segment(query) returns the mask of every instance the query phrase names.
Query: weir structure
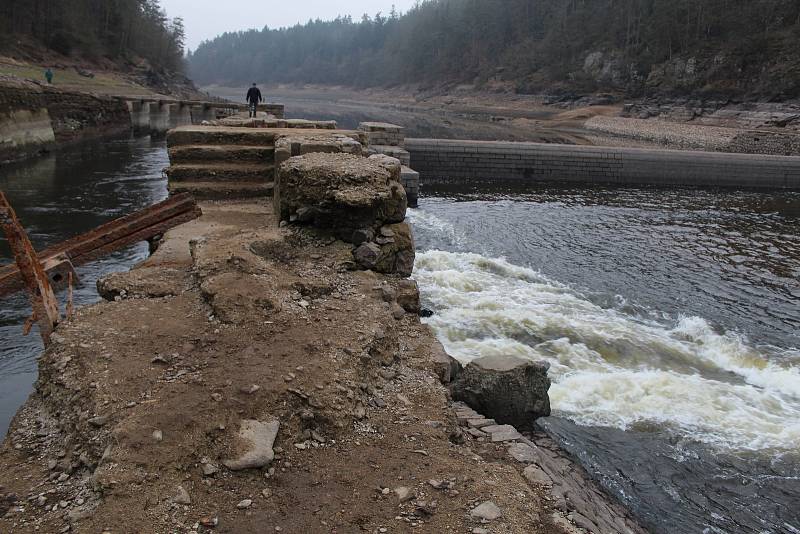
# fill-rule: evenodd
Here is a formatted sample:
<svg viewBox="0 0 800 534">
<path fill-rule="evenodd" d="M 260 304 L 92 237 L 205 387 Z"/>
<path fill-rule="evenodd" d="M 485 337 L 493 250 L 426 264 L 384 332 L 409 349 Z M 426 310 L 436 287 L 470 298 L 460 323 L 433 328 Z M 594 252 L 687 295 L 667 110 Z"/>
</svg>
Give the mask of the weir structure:
<svg viewBox="0 0 800 534">
<path fill-rule="evenodd" d="M 625 185 L 694 186 L 783 190 L 800 190 L 800 158 L 796 157 L 666 150 L 544 144 L 538 143 L 496 142 L 431 139 L 406 139 L 406 147 L 425 184 L 450 184 L 499 181 L 527 184 L 546 182 Z"/>
</svg>

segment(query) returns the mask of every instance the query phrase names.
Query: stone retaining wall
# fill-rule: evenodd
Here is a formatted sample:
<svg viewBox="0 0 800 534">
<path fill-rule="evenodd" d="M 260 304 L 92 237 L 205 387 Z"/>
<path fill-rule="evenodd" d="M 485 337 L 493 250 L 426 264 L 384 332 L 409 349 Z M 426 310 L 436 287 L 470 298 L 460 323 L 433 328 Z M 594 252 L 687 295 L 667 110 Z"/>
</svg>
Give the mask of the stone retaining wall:
<svg viewBox="0 0 800 534">
<path fill-rule="evenodd" d="M 483 182 L 489 181 L 546 182 L 634 185 L 734 187 L 766 189 L 800 189 L 800 157 L 792 157 L 658 150 L 521 143 L 420 139 L 406 139 L 406 148 L 411 154 L 414 169 L 419 172 L 422 184 Z"/>
<path fill-rule="evenodd" d="M 0 85 L 0 160 L 14 159 L 30 155 L 55 146 L 82 140 L 123 133 L 131 128 L 130 114 L 125 103 L 115 99 L 96 97 L 88 94 L 68 93 L 23 82 L 12 85 Z"/>
</svg>

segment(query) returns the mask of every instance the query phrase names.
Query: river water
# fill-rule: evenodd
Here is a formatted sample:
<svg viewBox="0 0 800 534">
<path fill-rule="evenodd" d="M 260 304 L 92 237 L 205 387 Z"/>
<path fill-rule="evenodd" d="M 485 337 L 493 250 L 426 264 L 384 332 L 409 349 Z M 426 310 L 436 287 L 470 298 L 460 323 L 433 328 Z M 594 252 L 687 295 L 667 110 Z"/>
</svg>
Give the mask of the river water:
<svg viewBox="0 0 800 534">
<path fill-rule="evenodd" d="M 521 189 L 485 185 L 479 189 L 425 189 L 419 208 L 410 212 L 419 250 L 416 272 L 426 306 L 436 313 L 428 320 L 449 352 L 465 362 L 485 354 L 510 353 L 551 362 L 553 416 L 541 424 L 653 532 L 800 532 L 800 238 L 800 195 L 679 189 L 591 188 L 538 186 Z M 6 192 L 38 249 L 165 198 L 167 187 L 160 171 L 168 164 L 164 143 L 143 138 L 111 141 L 64 151 L 36 161 L 0 168 L 0 189 Z M 21 326 L 30 311 L 23 295 L 4 300 L 0 315 L 0 428 L 1 432 L 32 389 L 41 345 L 35 332 L 22 338 Z M 140 244 L 78 269 L 83 284 L 76 291 L 77 304 L 98 301 L 94 281 L 105 273 L 127 269 L 147 255 L 147 246 Z M 10 259 L 6 243 L 0 241 L 0 259 Z"/>
<path fill-rule="evenodd" d="M 120 139 L 64 150 L 38 159 L 0 167 L 0 190 L 5 192 L 36 248 L 40 249 L 91 229 L 108 221 L 160 201 L 167 196 L 166 183 L 160 171 L 169 164 L 164 141 L 152 142 L 147 137 L 136 139 Z M 4 299 L 0 308 L 0 435 L 4 435 L 11 418 L 30 393 L 37 374 L 37 359 L 42 349 L 41 341 L 35 328 L 26 338 L 21 335 L 22 325 L 31 312 L 25 294 L 18 294 L 13 297 Z M 147 244 L 139 244 L 117 252 L 99 261 L 76 268 L 81 283 L 75 288 L 74 301 L 78 306 L 99 300 L 95 283 L 99 277 L 110 272 L 125 270 L 146 257 L 148 252 Z M 13 259 L 3 236 L 0 240 L 0 263 L 7 263 Z"/>
<path fill-rule="evenodd" d="M 800 532 L 800 228 L 800 195 L 665 189 L 536 187 L 521 189 L 497 187 L 427 190 L 411 217 L 420 253 L 415 267 L 425 306 L 436 313 L 428 320 L 449 353 L 464 362 L 489 354 L 508 353 L 551 363 L 553 417 L 541 421 L 543 427 L 582 462 L 597 480 L 633 510 L 645 526 L 656 532 Z"/>
</svg>

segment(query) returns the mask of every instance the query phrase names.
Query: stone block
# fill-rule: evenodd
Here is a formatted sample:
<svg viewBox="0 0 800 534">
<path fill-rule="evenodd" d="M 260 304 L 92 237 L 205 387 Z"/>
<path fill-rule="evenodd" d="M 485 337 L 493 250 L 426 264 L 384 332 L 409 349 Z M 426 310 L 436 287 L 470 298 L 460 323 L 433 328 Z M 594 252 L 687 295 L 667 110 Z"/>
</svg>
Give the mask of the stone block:
<svg viewBox="0 0 800 534">
<path fill-rule="evenodd" d="M 550 383 L 547 373 L 549 367 L 547 363 L 528 360 L 512 356 L 504 355 L 483 357 L 472 362 L 463 369 L 458 378 L 450 387 L 454 399 L 463 401 L 488 417 L 493 418 L 502 423 L 508 423 L 520 428 L 530 428 L 536 419 L 550 415 L 550 403 L 548 394 Z"/>
</svg>

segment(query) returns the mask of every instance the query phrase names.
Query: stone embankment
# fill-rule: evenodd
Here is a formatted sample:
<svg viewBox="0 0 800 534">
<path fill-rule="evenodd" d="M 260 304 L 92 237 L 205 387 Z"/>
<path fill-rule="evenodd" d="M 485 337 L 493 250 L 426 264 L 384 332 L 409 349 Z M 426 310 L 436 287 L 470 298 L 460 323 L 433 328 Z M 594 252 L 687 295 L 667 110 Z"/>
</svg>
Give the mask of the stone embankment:
<svg viewBox="0 0 800 534">
<path fill-rule="evenodd" d="M 578 532 L 595 523 L 584 522 L 571 497 L 554 493 L 559 475 L 548 478 L 535 469 L 522 435 L 508 428 L 460 427 L 458 418 L 467 408 L 454 406 L 440 377 L 457 381 L 471 373 L 452 363 L 421 319 L 417 285 L 407 277 L 413 262 L 413 243 L 405 219 L 407 199 L 398 180 L 400 162 L 382 155 L 366 158 L 343 150 L 353 146 L 330 131 L 325 148 L 339 153 L 318 154 L 308 148 L 322 140 L 318 131 L 292 132 L 298 141 L 275 151 L 290 150 L 276 176 L 275 199 L 254 198 L 202 203 L 203 217 L 168 232 L 152 256 L 132 271 L 108 276 L 97 284 L 106 302 L 79 310 L 74 318 L 60 325 L 43 356 L 35 392 L 15 418 L 0 452 L 0 532 L 162 533 L 337 532 L 547 533 Z M 535 372 L 515 381 L 539 380 L 530 393 L 546 397 L 546 379 L 535 365 Z M 545 399 L 521 404 L 522 416 L 544 414 Z M 246 129 L 218 130 L 219 136 L 254 135 Z M 192 136 L 198 132 L 182 128 L 171 135 Z M 546 450 L 542 468 L 556 464 Z M 490 383 L 510 384 L 509 378 Z"/>
<path fill-rule="evenodd" d="M 115 99 L 76 93 L 67 93 L 28 82 L 7 78 L 0 78 L 0 162 L 31 156 L 53 148 L 84 140 L 121 134 L 129 131 L 131 126 L 129 113 L 125 103 Z"/>
</svg>

